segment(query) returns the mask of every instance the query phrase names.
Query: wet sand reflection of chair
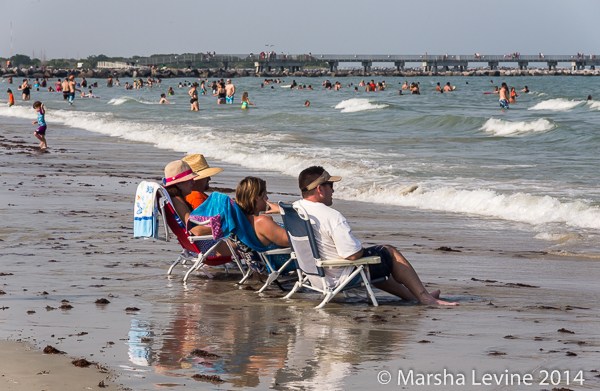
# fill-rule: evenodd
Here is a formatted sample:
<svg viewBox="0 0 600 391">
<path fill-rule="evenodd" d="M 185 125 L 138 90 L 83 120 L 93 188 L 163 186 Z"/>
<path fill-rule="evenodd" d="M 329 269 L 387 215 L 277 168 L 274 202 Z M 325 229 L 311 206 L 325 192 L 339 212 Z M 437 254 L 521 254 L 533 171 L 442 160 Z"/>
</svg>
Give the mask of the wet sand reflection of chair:
<svg viewBox="0 0 600 391">
<path fill-rule="evenodd" d="M 169 229 L 176 237 L 182 247 L 182 251 L 170 267 L 167 274 L 170 275 L 176 265 L 180 263 L 185 267 L 187 262 L 193 262 L 193 265 L 189 268 L 184 277 L 183 281 L 186 282 L 193 271 L 202 270 L 210 279 L 213 275 L 205 269 L 205 266 L 224 266 L 227 273 L 229 273 L 228 263 L 232 262 L 236 264 L 240 271 L 245 274 L 244 270 L 230 242 L 225 238 L 221 238 L 209 249 L 203 253 L 198 246 L 198 242 L 202 241 L 213 240 L 213 235 L 199 236 L 191 236 L 176 212 L 166 190 L 161 186 L 157 192 L 156 202 L 158 203 L 158 208 L 162 217 L 165 229 L 165 240 L 169 242 Z M 223 240 L 226 243 L 233 255 L 227 256 L 208 257 Z M 204 222 L 192 222 L 193 224 L 204 225 L 208 225 L 209 221 Z"/>
<path fill-rule="evenodd" d="M 320 257 L 308 213 L 299 205 L 279 202 L 283 222 L 286 229 L 292 250 L 292 258 L 296 260 L 298 272 L 298 280 L 292 289 L 284 298 L 289 300 L 301 287 L 322 293 L 325 297 L 316 308 L 322 308 L 340 292 L 364 286 L 370 299 L 374 306 L 379 306 L 371 287 L 371 283 L 365 273 L 365 265 L 372 264 L 377 264 L 381 262 L 380 256 L 366 257 L 356 260 L 339 259 L 322 261 Z M 344 280 L 340 280 L 336 286 L 331 286 L 325 277 L 324 267 L 344 267 L 346 266 L 356 266 L 351 274 Z M 385 281 L 386 277 L 372 282 Z M 354 279 L 360 276 L 357 283 Z"/>
</svg>

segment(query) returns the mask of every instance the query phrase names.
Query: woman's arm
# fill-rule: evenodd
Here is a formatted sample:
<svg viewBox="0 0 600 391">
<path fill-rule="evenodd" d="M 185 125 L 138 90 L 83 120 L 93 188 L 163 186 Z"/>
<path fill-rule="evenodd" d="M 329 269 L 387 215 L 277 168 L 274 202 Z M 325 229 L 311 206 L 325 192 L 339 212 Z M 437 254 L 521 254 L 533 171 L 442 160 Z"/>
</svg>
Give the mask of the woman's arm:
<svg viewBox="0 0 600 391">
<path fill-rule="evenodd" d="M 262 237 L 282 247 L 289 247 L 289 240 L 286 233 L 285 229 L 280 226 L 274 222 L 271 216 L 262 215 L 254 218 L 254 225 L 255 231 L 260 240 L 261 236 Z"/>
</svg>

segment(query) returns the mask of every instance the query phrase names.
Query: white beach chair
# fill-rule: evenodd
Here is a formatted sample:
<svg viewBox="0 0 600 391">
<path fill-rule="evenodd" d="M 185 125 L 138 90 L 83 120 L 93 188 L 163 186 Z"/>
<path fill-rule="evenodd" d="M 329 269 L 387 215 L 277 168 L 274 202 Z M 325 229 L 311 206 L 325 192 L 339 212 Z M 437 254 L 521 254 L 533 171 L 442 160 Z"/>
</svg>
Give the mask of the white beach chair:
<svg viewBox="0 0 600 391">
<path fill-rule="evenodd" d="M 365 265 L 376 264 L 382 262 L 379 256 L 366 257 L 356 260 L 339 259 L 323 261 L 320 257 L 308 214 L 299 204 L 288 204 L 280 202 L 279 204 L 284 225 L 287 232 L 291 247 L 293 252 L 291 257 L 295 260 L 298 271 L 298 279 L 293 288 L 284 298 L 289 299 L 301 288 L 305 288 L 319 292 L 325 296 L 323 300 L 316 308 L 322 308 L 340 292 L 347 290 L 364 286 L 370 299 L 374 306 L 379 306 L 372 289 L 371 284 L 365 273 Z M 356 266 L 348 277 L 338 282 L 337 286 L 331 286 L 325 277 L 324 267 L 344 267 L 347 266 Z M 320 279 L 322 289 L 309 281 L 316 278 Z M 352 283 L 357 276 L 361 276 L 358 283 Z M 386 280 L 386 277 L 375 282 Z"/>
</svg>

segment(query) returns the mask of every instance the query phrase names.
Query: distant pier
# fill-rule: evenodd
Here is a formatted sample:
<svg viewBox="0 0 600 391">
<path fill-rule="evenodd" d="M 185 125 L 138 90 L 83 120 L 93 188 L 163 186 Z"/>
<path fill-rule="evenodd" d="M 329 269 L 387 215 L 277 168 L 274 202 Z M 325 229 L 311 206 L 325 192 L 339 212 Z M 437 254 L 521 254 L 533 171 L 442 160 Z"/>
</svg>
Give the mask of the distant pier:
<svg viewBox="0 0 600 391">
<path fill-rule="evenodd" d="M 287 70 L 292 73 L 303 70 L 307 64 L 328 63 L 330 71 L 335 72 L 342 63 L 360 63 L 365 73 L 370 73 L 373 63 L 389 63 L 394 65 L 398 71 L 404 70 L 407 63 L 416 63 L 426 72 L 433 72 L 454 70 L 459 71 L 465 71 L 471 63 L 485 64 L 492 70 L 497 70 L 500 64 L 512 65 L 521 70 L 525 70 L 533 63 L 544 64 L 550 70 L 556 69 L 558 63 L 571 63 L 572 70 L 581 70 L 588 67 L 594 71 L 600 64 L 600 55 L 523 55 L 519 54 L 503 55 L 428 55 L 346 55 L 310 54 L 288 55 L 283 54 L 275 55 L 246 54 L 242 55 L 232 54 L 215 55 L 201 54 L 188 54 L 184 55 L 156 56 L 132 59 L 130 63 L 141 66 L 157 66 L 183 63 L 191 67 L 196 67 L 202 64 L 212 64 L 226 70 L 240 63 L 252 63 L 257 73 L 261 72 L 282 71 Z"/>
</svg>

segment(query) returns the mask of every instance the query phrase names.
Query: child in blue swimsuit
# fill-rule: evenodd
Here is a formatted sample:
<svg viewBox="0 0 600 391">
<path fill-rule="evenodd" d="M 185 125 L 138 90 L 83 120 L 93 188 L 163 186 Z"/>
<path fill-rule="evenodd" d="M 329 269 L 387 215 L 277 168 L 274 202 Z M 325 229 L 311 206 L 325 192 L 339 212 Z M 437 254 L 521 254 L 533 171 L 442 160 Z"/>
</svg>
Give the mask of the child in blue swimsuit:
<svg viewBox="0 0 600 391">
<path fill-rule="evenodd" d="M 47 127 L 45 120 L 45 112 L 44 105 L 41 101 L 37 101 L 33 103 L 33 107 L 38 114 L 37 121 L 32 121 L 32 124 L 38 124 L 38 129 L 33 133 L 40 141 L 39 145 L 41 149 L 47 149 L 47 144 L 45 134 Z"/>
</svg>

